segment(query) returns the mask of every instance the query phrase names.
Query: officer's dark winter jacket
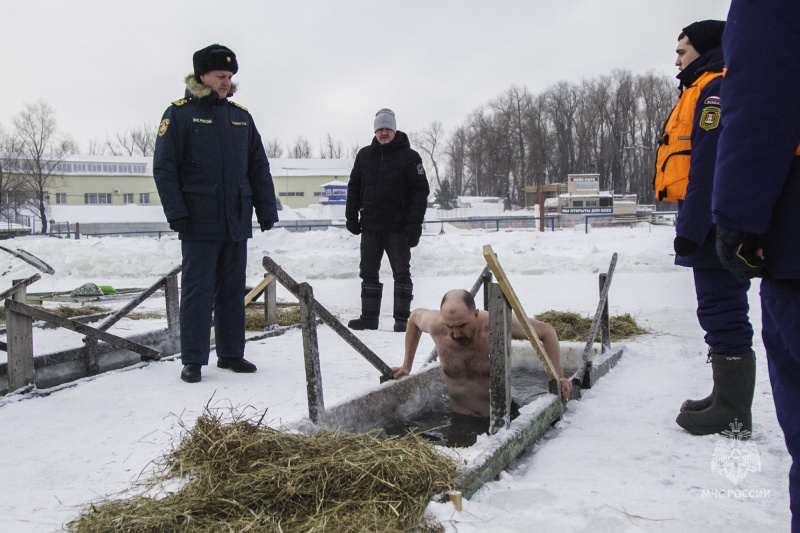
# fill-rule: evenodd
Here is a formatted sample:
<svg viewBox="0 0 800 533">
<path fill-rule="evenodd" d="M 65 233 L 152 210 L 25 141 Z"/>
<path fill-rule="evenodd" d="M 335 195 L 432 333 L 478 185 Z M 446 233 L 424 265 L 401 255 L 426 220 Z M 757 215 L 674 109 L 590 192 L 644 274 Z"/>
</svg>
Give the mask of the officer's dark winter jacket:
<svg viewBox="0 0 800 533">
<path fill-rule="evenodd" d="M 701 92 L 695 108 L 691 138 L 691 159 L 686 197 L 678 202 L 679 214 L 676 223 L 676 234 L 699 245 L 695 252 L 686 256 L 677 256 L 675 261 L 678 265 L 701 268 L 723 268 L 716 254 L 714 228 L 711 215 L 711 205 L 718 140 L 722 129 L 719 125 L 705 129 L 699 126 L 709 113 L 720 113 L 720 93 L 722 82 L 721 76 L 709 82 Z M 717 47 L 706 52 L 692 62 L 678 77 L 684 87 L 689 87 L 705 72 L 722 72 L 724 64 L 721 47 Z"/>
<path fill-rule="evenodd" d="M 388 232 L 405 231 L 408 224 L 422 224 L 427 206 L 429 186 L 421 158 L 417 152 L 411 149 L 407 135 L 401 131 L 396 131 L 394 140 L 382 146 L 375 137 L 370 146 L 362 148 L 357 155 L 348 185 L 348 192 L 346 208 L 346 217 L 348 221 L 360 221 L 362 229 L 369 231 Z"/>
<path fill-rule="evenodd" d="M 731 55 L 723 87 L 724 109 L 723 124 L 726 130 L 720 140 L 720 157 L 717 163 L 713 196 L 713 214 L 715 223 L 733 229 L 761 236 L 764 258 L 765 276 L 780 279 L 800 279 L 800 155 L 800 93 L 797 88 L 797 65 L 800 49 L 797 29 L 800 18 L 800 2 L 732 2 L 728 20 L 738 21 L 728 26 L 723 37 L 723 47 Z M 724 149 L 726 142 L 735 145 L 737 149 Z M 748 32 L 758 30 L 758 39 L 753 38 Z"/>
<path fill-rule="evenodd" d="M 172 221 L 185 217 L 189 217 L 190 231 L 179 235 L 182 240 L 242 241 L 252 236 L 252 216 L 254 207 L 259 223 L 278 220 L 274 188 L 267 159 L 260 136 L 250 114 L 245 108 L 225 99 L 219 99 L 217 93 L 197 82 L 192 74 L 186 77 L 186 97 L 173 103 L 164 113 L 156 142 L 153 167 L 155 181 L 167 220 Z"/>
</svg>

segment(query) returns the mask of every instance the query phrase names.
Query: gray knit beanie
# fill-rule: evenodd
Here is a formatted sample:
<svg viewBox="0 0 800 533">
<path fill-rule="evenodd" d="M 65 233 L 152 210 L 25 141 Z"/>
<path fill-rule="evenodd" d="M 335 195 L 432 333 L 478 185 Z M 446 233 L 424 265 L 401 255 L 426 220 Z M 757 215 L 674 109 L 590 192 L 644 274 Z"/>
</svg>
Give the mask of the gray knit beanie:
<svg viewBox="0 0 800 533">
<path fill-rule="evenodd" d="M 391 131 L 396 131 L 396 124 L 395 115 L 393 111 L 387 108 L 383 108 L 376 113 L 376 117 L 374 121 L 374 125 L 373 132 L 383 128 L 387 128 L 393 130 Z"/>
</svg>

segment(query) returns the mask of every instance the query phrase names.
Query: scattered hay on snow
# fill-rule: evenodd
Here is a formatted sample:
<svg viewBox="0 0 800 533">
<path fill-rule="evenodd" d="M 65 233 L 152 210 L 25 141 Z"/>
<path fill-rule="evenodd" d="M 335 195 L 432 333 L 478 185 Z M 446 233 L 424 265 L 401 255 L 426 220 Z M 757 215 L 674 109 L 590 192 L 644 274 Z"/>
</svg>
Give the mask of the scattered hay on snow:
<svg viewBox="0 0 800 533">
<path fill-rule="evenodd" d="M 280 432 L 233 412 L 227 420 L 207 408 L 190 430 L 186 428 L 176 447 L 157 462 L 154 478 L 140 485 L 149 490 L 128 498 L 91 503 L 67 528 L 72 533 L 181 531 L 204 532 L 235 531 L 349 531 L 357 532 L 441 530 L 441 526 L 423 515 L 426 507 L 434 495 L 450 488 L 457 471 L 455 459 L 439 454 L 428 442 L 416 435 L 383 439 L 378 433 L 350 434 L 323 431 L 310 435 Z M 182 480 L 181 488 L 157 498 L 151 496 L 154 487 L 175 484 L 176 479 Z"/>
<path fill-rule="evenodd" d="M 586 342 L 591 328 L 592 318 L 588 317 L 581 317 L 578 313 L 553 311 L 552 310 L 534 316 L 535 318 L 554 327 L 560 341 L 573 341 Z M 648 333 L 648 331 L 640 327 L 632 316 L 626 313 L 620 316 L 610 316 L 609 321 L 611 341 L 615 342 L 635 336 Z"/>
</svg>

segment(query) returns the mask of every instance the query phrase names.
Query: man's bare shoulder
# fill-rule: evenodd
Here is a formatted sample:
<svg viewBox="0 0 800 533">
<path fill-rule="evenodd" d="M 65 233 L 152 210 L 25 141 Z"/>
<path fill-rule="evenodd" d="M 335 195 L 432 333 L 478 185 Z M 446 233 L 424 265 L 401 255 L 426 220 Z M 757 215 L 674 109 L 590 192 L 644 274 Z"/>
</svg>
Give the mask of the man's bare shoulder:
<svg viewBox="0 0 800 533">
<path fill-rule="evenodd" d="M 440 311 L 422 308 L 418 308 L 413 310 L 409 319 L 423 332 L 433 335 L 440 334 L 444 329 L 444 325 Z"/>
</svg>

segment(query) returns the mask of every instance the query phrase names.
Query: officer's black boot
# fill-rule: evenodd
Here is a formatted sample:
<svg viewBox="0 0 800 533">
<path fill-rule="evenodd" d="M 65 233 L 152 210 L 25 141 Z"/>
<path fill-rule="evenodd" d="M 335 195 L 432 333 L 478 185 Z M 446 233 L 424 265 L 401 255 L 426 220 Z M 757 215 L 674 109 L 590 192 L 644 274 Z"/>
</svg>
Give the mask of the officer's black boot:
<svg viewBox="0 0 800 533">
<path fill-rule="evenodd" d="M 712 388 L 712 392 L 707 397 L 700 400 L 693 400 L 691 399 L 685 400 L 680 408 L 680 412 L 689 411 L 701 411 L 708 408 L 712 405 L 715 392 L 715 388 Z M 712 363 L 710 347 L 709 349 L 707 363 Z"/>
<path fill-rule="evenodd" d="M 395 283 L 394 288 L 394 309 L 393 316 L 395 320 L 393 328 L 395 332 L 406 332 L 407 322 L 410 315 L 410 307 L 413 296 L 413 284 L 409 284 Z"/>
<path fill-rule="evenodd" d="M 362 311 L 360 318 L 348 321 L 348 327 L 354 330 L 377 330 L 378 328 L 382 293 L 383 285 L 379 283 L 362 283 L 361 289 Z"/>
<path fill-rule="evenodd" d="M 711 406 L 701 411 L 685 411 L 680 413 L 676 420 L 679 425 L 689 432 L 696 435 L 706 435 L 731 431 L 733 423 L 738 420 L 741 432 L 752 432 L 752 416 L 751 409 L 754 393 L 756 369 L 754 352 L 736 356 L 727 356 L 711 353 L 714 382 L 714 396 Z"/>
</svg>

